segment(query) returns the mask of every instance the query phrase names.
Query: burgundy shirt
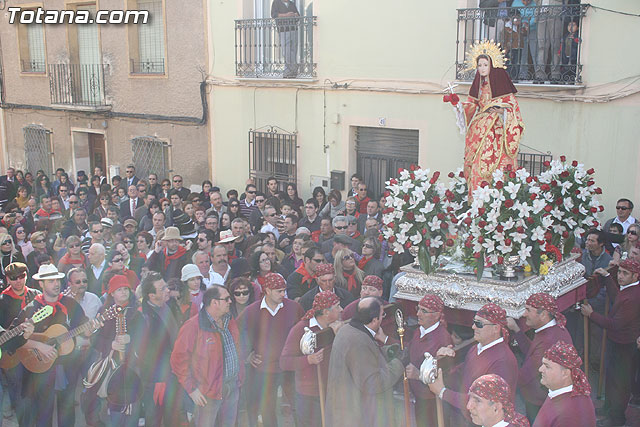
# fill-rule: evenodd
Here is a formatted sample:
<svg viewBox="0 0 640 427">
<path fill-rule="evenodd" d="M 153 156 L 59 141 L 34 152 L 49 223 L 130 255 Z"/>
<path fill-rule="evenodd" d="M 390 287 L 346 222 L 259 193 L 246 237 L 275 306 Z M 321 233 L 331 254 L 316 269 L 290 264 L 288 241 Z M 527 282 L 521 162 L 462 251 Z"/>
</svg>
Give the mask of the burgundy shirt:
<svg viewBox="0 0 640 427">
<path fill-rule="evenodd" d="M 470 419 L 466 408 L 468 397 L 468 391 L 474 380 L 483 375 L 490 374 L 495 374 L 500 376 L 509 384 L 516 384 L 518 375 L 518 366 L 517 361 L 507 342 L 501 342 L 485 350 L 478 356 L 477 346 L 472 346 L 469 350 L 463 364 L 456 366 L 450 373 L 447 383 L 451 383 L 451 380 L 462 371 L 462 379 L 461 383 L 454 382 L 454 384 L 461 384 L 460 392 L 454 391 L 447 387 L 443 395 L 443 400 L 459 409 L 466 418 Z M 511 390 L 513 400 L 515 397 L 515 387 Z"/>
<path fill-rule="evenodd" d="M 304 314 L 301 306 L 297 302 L 284 298 L 283 305 L 273 317 L 267 309 L 260 309 L 262 300 L 256 301 L 248 306 L 241 314 L 238 321 L 246 337 L 245 354 L 249 355 L 252 351 L 262 356 L 262 363 L 256 367 L 258 371 L 273 373 L 281 372 L 279 360 L 289 332 Z"/>
<path fill-rule="evenodd" d="M 537 406 L 541 406 L 547 397 L 547 390 L 540 382 L 540 375 L 538 370 L 542 363 L 542 358 L 547 349 L 551 347 L 561 340 L 569 344 L 573 344 L 572 339 L 566 328 L 562 328 L 557 325 L 554 325 L 536 333 L 533 340 L 529 339 L 522 330 L 515 334 L 515 338 L 520 348 L 525 355 L 524 361 L 519 371 L 518 380 L 518 385 L 525 400 Z"/>
<path fill-rule="evenodd" d="M 594 311 L 590 316 L 590 319 L 603 328 L 607 328 L 607 337 L 615 343 L 624 344 L 635 343 L 640 333 L 640 284 L 629 287 L 622 291 L 620 291 L 611 274 L 603 279 L 610 299 L 614 302 L 607 317 L 604 316 Z"/>
<path fill-rule="evenodd" d="M 556 396 L 552 399 L 547 397 L 542 406 L 533 424 L 533 427 L 596 427 L 596 418 L 594 406 L 589 396 L 581 395 L 572 397 L 570 392 Z"/>
<path fill-rule="evenodd" d="M 300 320 L 291 330 L 287 338 L 284 348 L 280 357 L 280 368 L 285 371 L 295 371 L 295 379 L 296 391 L 302 395 L 318 397 L 319 393 L 317 369 L 316 365 L 309 364 L 307 360 L 307 356 L 303 354 L 300 349 L 300 341 L 304 333 L 304 328 L 309 326 L 310 320 Z M 328 370 L 331 351 L 331 347 L 329 346 L 324 348 L 323 361 L 319 364 L 324 386 L 326 388 L 328 377 Z M 322 329 L 315 325 L 309 329 L 317 333 Z"/>
<path fill-rule="evenodd" d="M 438 349 L 452 344 L 451 337 L 443 323 L 440 323 L 437 328 L 420 338 L 420 328 L 416 329 L 409 346 L 410 362 L 419 370 L 421 365 L 424 360 L 424 353 L 428 352 L 435 357 Z M 434 399 L 435 395 L 430 391 L 428 387 L 419 380 L 414 380 L 410 379 L 409 383 L 411 390 L 416 397 L 422 399 Z"/>
</svg>

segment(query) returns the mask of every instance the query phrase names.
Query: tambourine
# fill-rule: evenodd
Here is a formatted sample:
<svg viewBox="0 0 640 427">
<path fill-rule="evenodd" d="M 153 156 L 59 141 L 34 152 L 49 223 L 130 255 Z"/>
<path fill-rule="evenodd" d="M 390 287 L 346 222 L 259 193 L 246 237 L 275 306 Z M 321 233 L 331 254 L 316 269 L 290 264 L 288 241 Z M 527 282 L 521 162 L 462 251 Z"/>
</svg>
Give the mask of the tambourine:
<svg viewBox="0 0 640 427">
<path fill-rule="evenodd" d="M 420 381 L 426 385 L 434 383 L 438 376 L 438 364 L 437 359 L 427 352 L 424 352 L 424 360 L 420 367 L 419 377 Z"/>
<path fill-rule="evenodd" d="M 305 355 L 310 355 L 314 353 L 316 349 L 317 340 L 316 335 L 312 330 L 305 326 L 303 335 L 301 338 L 300 344 L 300 348 L 301 352 Z"/>
</svg>

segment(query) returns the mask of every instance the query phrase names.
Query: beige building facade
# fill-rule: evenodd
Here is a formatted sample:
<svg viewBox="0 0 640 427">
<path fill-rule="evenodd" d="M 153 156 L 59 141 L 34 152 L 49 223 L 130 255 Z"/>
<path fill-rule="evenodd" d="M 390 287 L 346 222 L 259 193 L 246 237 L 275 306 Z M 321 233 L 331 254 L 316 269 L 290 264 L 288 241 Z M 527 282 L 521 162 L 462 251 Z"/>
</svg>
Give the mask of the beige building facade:
<svg viewBox="0 0 640 427">
<path fill-rule="evenodd" d="M 350 174 L 360 172 L 372 189 L 379 191 L 397 167 L 415 163 L 445 172 L 461 167 L 465 140 L 459 133 L 451 106 L 442 102 L 443 89 L 452 81 L 458 94 L 467 95 L 471 78 L 461 71 L 468 42 L 486 37 L 505 39 L 508 29 L 515 29 L 513 15 L 525 21 L 528 11 L 521 9 L 502 16 L 476 10 L 478 1 L 403 2 L 402 6 L 358 0 L 343 2 L 296 0 L 301 17 L 289 25 L 269 23 L 269 2 L 247 0 L 240 2 L 208 2 L 209 75 L 208 80 L 211 130 L 212 174 L 220 188 L 240 188 L 250 174 L 260 179 L 272 174 L 296 182 L 304 199 L 318 185 L 333 186 L 348 190 Z M 528 167 L 538 167 L 543 160 L 564 155 L 596 169 L 596 179 L 604 189 L 605 216 L 611 216 L 618 196 L 640 201 L 640 145 L 637 138 L 640 133 L 640 56 L 634 54 L 634 44 L 640 35 L 639 18 L 615 12 L 640 13 L 640 4 L 632 0 L 596 0 L 567 9 L 537 10 L 555 16 L 564 32 L 556 42 L 566 40 L 566 24 L 573 20 L 579 25 L 577 67 L 564 66 L 561 81 L 534 81 L 534 64 L 523 65 L 524 74 L 515 79 L 519 103 L 526 128 L 520 148 Z M 296 34 L 298 75 L 285 78 L 287 59 L 282 52 L 283 28 L 293 28 Z M 549 76 L 555 64 L 550 58 L 545 65 Z M 339 184 L 343 172 L 344 187 Z M 624 29 L 624 37 L 616 29 Z"/>
<path fill-rule="evenodd" d="M 0 25 L 2 61 L 1 161 L 4 168 L 10 166 L 35 173 L 39 168 L 49 172 L 61 167 L 74 176 L 80 169 L 92 176 L 94 166 L 101 166 L 107 174 L 119 173 L 122 177 L 127 164 L 134 164 L 140 177 L 155 171 L 162 177 L 180 172 L 187 182 L 197 182 L 209 176 L 209 130 L 207 122 L 204 78 L 208 59 L 204 5 L 196 1 L 186 8 L 183 3 L 166 0 L 113 0 L 75 1 L 52 0 L 44 2 L 16 1 L 7 2 L 8 7 L 18 7 L 25 11 L 71 11 L 95 18 L 97 11 L 147 11 L 149 16 L 147 24 L 67 24 L 9 23 L 10 11 L 5 7 Z"/>
</svg>

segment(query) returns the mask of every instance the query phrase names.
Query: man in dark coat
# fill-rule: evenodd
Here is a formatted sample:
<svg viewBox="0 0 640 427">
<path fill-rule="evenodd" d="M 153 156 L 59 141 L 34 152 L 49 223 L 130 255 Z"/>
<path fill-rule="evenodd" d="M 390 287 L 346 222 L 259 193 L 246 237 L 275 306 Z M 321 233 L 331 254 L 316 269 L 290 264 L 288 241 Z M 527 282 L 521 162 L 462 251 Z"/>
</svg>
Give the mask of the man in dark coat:
<svg viewBox="0 0 640 427">
<path fill-rule="evenodd" d="M 182 267 L 190 262 L 190 260 L 187 255 L 187 251 L 184 247 L 180 245 L 181 238 L 180 233 L 177 227 L 167 227 L 164 235 L 161 241 L 156 242 L 154 251 L 149 257 L 146 264 L 150 270 L 160 272 L 163 277 L 167 281 L 172 278 L 180 278 Z"/>
<path fill-rule="evenodd" d="M 339 330 L 334 341 L 329 366 L 326 407 L 326 426 L 362 426 L 373 427 L 395 425 L 392 390 L 394 385 L 402 375 L 405 365 L 398 357 L 387 361 L 383 351 L 376 342 L 384 342 L 386 338 L 381 327 L 383 315 L 382 303 L 377 298 L 369 297 L 360 301 L 356 315 L 350 322 Z"/>
<path fill-rule="evenodd" d="M 315 295 L 320 292 L 325 291 L 330 291 L 334 293 L 339 297 L 341 307 L 346 308 L 354 299 L 353 295 L 348 290 L 339 287 L 335 287 L 335 273 L 333 265 L 329 264 L 321 264 L 316 267 L 315 271 L 317 276 L 316 280 L 318 285 L 306 292 L 299 301 L 305 311 L 311 309 Z"/>
</svg>

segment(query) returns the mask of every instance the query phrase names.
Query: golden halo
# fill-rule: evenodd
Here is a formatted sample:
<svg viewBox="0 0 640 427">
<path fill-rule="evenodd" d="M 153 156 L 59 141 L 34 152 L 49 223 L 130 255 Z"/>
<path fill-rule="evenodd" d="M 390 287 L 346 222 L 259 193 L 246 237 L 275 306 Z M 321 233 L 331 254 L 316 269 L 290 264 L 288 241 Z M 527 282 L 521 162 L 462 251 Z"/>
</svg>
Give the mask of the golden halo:
<svg viewBox="0 0 640 427">
<path fill-rule="evenodd" d="M 499 43 L 496 44 L 493 40 L 485 40 L 472 45 L 467 51 L 465 63 L 465 71 L 475 69 L 477 68 L 477 60 L 478 56 L 483 55 L 490 57 L 494 68 L 506 68 L 506 59 L 504 50 L 502 50 Z"/>
</svg>

